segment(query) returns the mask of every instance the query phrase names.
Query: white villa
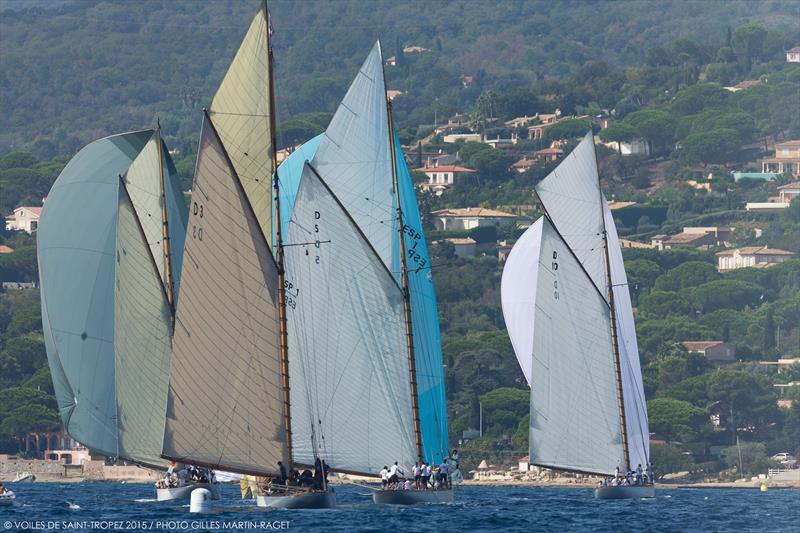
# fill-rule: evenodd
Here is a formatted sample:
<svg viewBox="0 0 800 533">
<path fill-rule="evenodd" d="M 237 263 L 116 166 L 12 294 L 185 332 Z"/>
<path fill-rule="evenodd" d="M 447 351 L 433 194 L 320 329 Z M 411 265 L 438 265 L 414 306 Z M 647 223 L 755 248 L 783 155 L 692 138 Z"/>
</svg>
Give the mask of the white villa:
<svg viewBox="0 0 800 533">
<path fill-rule="evenodd" d="M 20 206 L 15 209 L 13 213 L 5 218 L 5 227 L 6 231 L 24 231 L 30 234 L 37 231 L 42 208 L 38 207 Z"/>
</svg>

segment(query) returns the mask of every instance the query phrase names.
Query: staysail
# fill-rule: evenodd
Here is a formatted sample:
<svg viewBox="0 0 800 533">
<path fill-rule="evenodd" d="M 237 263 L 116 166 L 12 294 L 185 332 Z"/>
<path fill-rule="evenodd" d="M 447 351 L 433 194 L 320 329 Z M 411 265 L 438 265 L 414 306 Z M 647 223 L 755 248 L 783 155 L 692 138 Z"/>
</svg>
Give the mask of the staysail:
<svg viewBox="0 0 800 533">
<path fill-rule="evenodd" d="M 402 291 L 369 242 L 321 177 L 307 164 L 304 169 L 285 240 L 287 311 L 294 461 L 311 465 L 319 452 L 333 468 L 368 474 L 376 474 L 391 459 L 413 464 L 415 451 L 407 359 L 396 356 L 405 344 Z"/>
<path fill-rule="evenodd" d="M 287 461 L 281 376 L 277 300 L 277 268 L 253 207 L 208 116 L 204 115 L 181 282 L 182 288 L 177 311 L 163 452 L 166 457 L 240 472 L 274 474 L 279 460 Z"/>
<path fill-rule="evenodd" d="M 530 368 L 531 400 L 530 443 L 531 462 L 538 465 L 590 473 L 611 474 L 624 461 L 616 393 L 609 307 L 566 243 L 545 217 L 528 229 L 529 237 L 521 239 L 508 258 L 509 277 L 503 280 L 504 307 L 511 318 L 507 323 L 515 348 L 529 338 L 528 329 L 533 328 Z M 539 265 L 534 271 L 536 279 L 524 279 L 519 290 L 533 290 L 530 305 L 505 305 L 510 286 L 534 257 Z"/>
<path fill-rule="evenodd" d="M 268 37 L 269 28 L 268 15 L 263 3 L 252 21 L 240 46 L 210 105 L 208 112 L 240 180 L 260 226 L 270 245 L 273 237 L 271 204 L 272 196 L 273 151 L 270 112 L 270 59 Z"/>
<path fill-rule="evenodd" d="M 160 464 L 160 437 L 154 436 L 163 430 L 164 409 L 154 412 L 145 421 L 128 419 L 126 414 L 141 407 L 141 401 L 124 392 L 126 380 L 137 379 L 140 387 L 149 391 L 148 403 L 163 404 L 167 392 L 162 379 L 143 370 L 138 361 L 163 361 L 164 350 L 141 350 L 138 343 L 131 344 L 126 317 L 135 316 L 153 326 L 148 331 L 158 335 L 171 325 L 171 316 L 149 295 L 162 290 L 162 273 L 156 265 L 165 263 L 160 229 L 163 217 L 159 198 L 166 197 L 166 212 L 176 232 L 174 239 L 178 246 L 170 251 L 173 264 L 180 264 L 183 237 L 179 233 L 185 226 L 185 208 L 177 202 L 179 191 L 171 179 L 174 169 L 158 132 L 148 130 L 113 136 L 93 142 L 81 150 L 65 167 L 50 192 L 42 216 L 37 240 L 45 343 L 61 418 L 68 433 L 79 442 L 100 453 L 152 465 Z M 152 242 L 143 232 L 137 236 L 130 231 L 142 214 L 153 211 L 159 230 Z M 129 184 L 149 188 L 149 195 L 132 198 L 121 204 L 122 183 L 120 175 L 130 176 Z M 156 256 L 150 260 L 154 275 L 149 277 L 147 271 L 131 273 L 129 267 L 140 255 L 148 256 L 152 252 Z M 117 263 L 117 251 L 122 247 L 130 252 L 125 261 Z M 163 164 L 165 191 L 160 190 L 159 161 Z M 147 336 L 144 343 L 161 342 Z M 159 160 L 159 144 L 163 154 Z"/>
</svg>

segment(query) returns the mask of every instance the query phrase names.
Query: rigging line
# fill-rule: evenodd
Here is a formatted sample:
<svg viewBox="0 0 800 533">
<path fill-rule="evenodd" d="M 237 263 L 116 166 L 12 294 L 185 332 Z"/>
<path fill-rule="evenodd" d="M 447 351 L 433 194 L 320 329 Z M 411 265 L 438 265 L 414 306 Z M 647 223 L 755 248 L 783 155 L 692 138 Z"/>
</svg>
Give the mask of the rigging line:
<svg viewBox="0 0 800 533">
<path fill-rule="evenodd" d="M 282 245 L 284 248 L 288 247 L 299 246 L 303 246 L 314 245 L 318 243 L 321 244 L 325 244 L 333 242 L 330 240 L 322 240 L 320 241 L 304 242 L 287 244 L 285 243 Z"/>
<path fill-rule="evenodd" d="M 271 116 L 267 114 L 247 113 L 239 113 L 216 111 L 210 110 L 209 113 L 211 115 L 237 116 L 244 117 L 264 118 L 268 118 Z"/>
</svg>

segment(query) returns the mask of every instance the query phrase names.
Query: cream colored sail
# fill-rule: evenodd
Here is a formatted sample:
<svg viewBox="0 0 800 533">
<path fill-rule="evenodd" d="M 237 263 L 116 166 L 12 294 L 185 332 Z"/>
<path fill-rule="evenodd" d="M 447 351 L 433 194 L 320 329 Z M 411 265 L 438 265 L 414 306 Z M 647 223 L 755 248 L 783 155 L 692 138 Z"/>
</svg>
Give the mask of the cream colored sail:
<svg viewBox="0 0 800 533">
<path fill-rule="evenodd" d="M 268 19 L 263 5 L 254 18 L 223 80 L 211 102 L 209 114 L 251 204 L 263 233 L 271 245 L 272 233 L 272 152 L 272 134 L 270 124 L 270 77 L 268 41 Z"/>
<path fill-rule="evenodd" d="M 276 461 L 287 460 L 281 378 L 277 298 L 277 270 L 269 248 L 246 195 L 213 127 L 205 116 L 195 177 L 181 281 L 181 294 L 177 310 L 164 447 L 164 455 L 178 460 L 221 467 L 226 470 L 250 473 L 276 473 Z"/>
</svg>

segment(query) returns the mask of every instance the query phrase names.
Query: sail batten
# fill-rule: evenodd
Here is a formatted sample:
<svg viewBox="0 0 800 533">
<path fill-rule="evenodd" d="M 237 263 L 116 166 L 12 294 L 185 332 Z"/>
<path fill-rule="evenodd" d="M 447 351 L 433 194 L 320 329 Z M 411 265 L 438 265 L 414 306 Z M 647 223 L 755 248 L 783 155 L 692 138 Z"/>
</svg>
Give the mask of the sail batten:
<svg viewBox="0 0 800 533">
<path fill-rule="evenodd" d="M 287 459 L 284 433 L 277 299 L 277 269 L 255 210 L 208 115 L 204 119 L 193 189 L 202 193 L 193 195 L 181 282 L 182 288 L 177 310 L 163 455 L 173 458 L 235 471 L 275 474 L 277 461 Z"/>
</svg>

